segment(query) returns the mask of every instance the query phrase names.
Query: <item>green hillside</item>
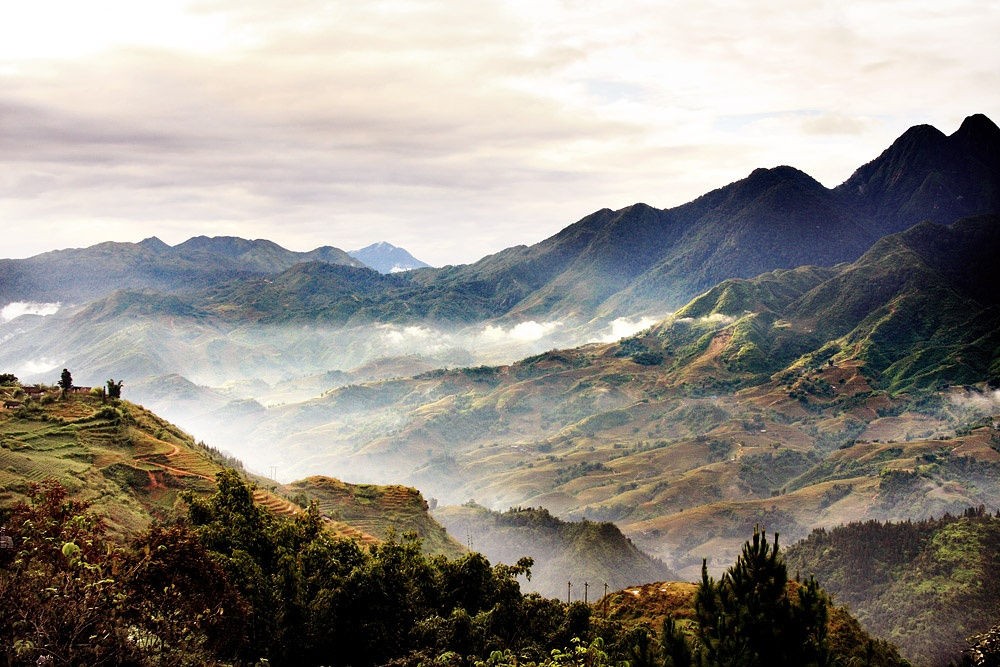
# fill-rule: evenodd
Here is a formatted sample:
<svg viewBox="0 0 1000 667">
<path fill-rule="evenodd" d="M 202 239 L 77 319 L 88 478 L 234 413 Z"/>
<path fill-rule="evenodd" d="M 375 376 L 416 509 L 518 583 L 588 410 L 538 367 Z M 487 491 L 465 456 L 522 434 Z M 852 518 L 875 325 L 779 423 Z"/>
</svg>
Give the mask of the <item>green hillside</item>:
<svg viewBox="0 0 1000 667">
<path fill-rule="evenodd" d="M 990 630 L 1000 613 L 1000 515 L 994 516 L 980 508 L 961 515 L 915 522 L 895 523 L 867 522 L 814 531 L 808 538 L 792 546 L 785 555 L 790 569 L 815 576 L 839 603 L 846 605 L 868 630 L 897 644 L 904 655 L 918 665 L 946 665 L 958 660 L 959 653 L 968 647 L 967 639 Z"/>
<path fill-rule="evenodd" d="M 0 387 L 0 398 L 5 406 L 0 412 L 0 504 L 7 506 L 26 499 L 31 485 L 52 480 L 66 488 L 71 500 L 87 503 L 114 534 L 123 537 L 139 533 L 155 521 L 172 521 L 184 510 L 181 495 L 187 491 L 203 497 L 216 491 L 216 474 L 234 467 L 242 471 L 240 462 L 193 440 L 190 436 L 141 406 L 122 400 L 106 400 L 94 392 L 71 393 L 63 396 L 58 388 L 33 389 L 12 385 Z M 328 532 L 372 545 L 390 536 L 416 532 L 429 552 L 456 556 L 464 551 L 428 514 L 426 504 L 416 490 L 398 486 L 349 485 L 329 478 L 314 477 L 283 488 L 270 480 L 242 473 L 257 484 L 253 494 L 257 503 L 277 514 L 290 515 L 301 513 L 311 500 L 316 500 L 324 514 Z"/>
<path fill-rule="evenodd" d="M 218 454 L 196 444 L 190 437 L 141 407 L 124 401 L 103 402 L 101 398 L 85 393 L 61 397 L 58 387 L 32 397 L 21 387 L 0 387 L 6 407 L 0 411 L 0 484 L 4 506 L 25 499 L 29 484 L 52 478 L 65 486 L 73 499 L 86 502 L 119 534 L 132 534 L 145 528 L 155 519 L 166 519 L 175 515 L 179 494 L 184 491 L 206 494 L 214 491 L 214 477 L 228 462 Z"/>
</svg>

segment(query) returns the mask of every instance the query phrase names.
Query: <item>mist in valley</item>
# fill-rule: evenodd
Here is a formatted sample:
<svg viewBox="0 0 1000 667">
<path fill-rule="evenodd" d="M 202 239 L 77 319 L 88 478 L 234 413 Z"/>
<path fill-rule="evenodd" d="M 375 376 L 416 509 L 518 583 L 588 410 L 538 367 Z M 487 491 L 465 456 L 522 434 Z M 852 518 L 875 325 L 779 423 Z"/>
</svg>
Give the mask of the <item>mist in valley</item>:
<svg viewBox="0 0 1000 667">
<path fill-rule="evenodd" d="M 109 378 L 125 381 L 123 397 L 148 407 L 207 444 L 240 459 L 251 470 L 285 483 L 311 475 L 325 475 L 356 483 L 407 483 L 443 506 L 473 502 L 496 512 L 513 506 L 542 507 L 567 520 L 614 521 L 642 548 L 685 578 L 696 578 L 704 556 L 715 573 L 726 567 L 756 524 L 781 533 L 787 544 L 814 529 L 866 518 L 891 519 L 956 510 L 1000 494 L 990 469 L 962 469 L 933 443 L 999 411 L 1000 394 L 961 387 L 915 406 L 859 402 L 860 413 L 829 418 L 807 411 L 780 386 L 742 393 L 688 384 L 689 376 L 634 362 L 616 342 L 657 323 L 652 317 L 585 323 L 558 320 L 484 323 L 462 326 L 421 323 L 334 327 L 304 324 L 226 326 L 214 320 L 139 314 L 81 318 L 81 307 L 9 306 L 10 318 L 0 323 L 0 364 L 26 382 L 55 383 L 62 368 L 71 368 L 76 385 L 97 386 Z M 734 317 L 717 314 L 671 319 L 649 331 L 698 340 L 734 324 Z M 865 394 L 854 368 L 822 368 L 830 385 Z M 893 479 L 889 490 L 882 468 L 928 465 L 925 476 Z M 973 481 L 979 490 L 971 493 L 949 480 Z"/>
<path fill-rule="evenodd" d="M 363 326 L 339 327 L 305 324 L 223 326 L 219 322 L 180 317 L 123 315 L 96 319 L 81 312 L 84 308 L 61 304 L 11 303 L 3 308 L 0 323 L 0 364 L 25 382 L 54 384 L 62 368 L 71 368 L 78 386 L 101 386 L 109 377 L 125 381 L 125 397 L 149 407 L 206 443 L 221 448 L 242 459 L 249 468 L 287 481 L 307 468 L 310 474 L 352 474 L 357 482 L 392 482 L 379 470 L 369 474 L 353 469 L 291 467 L 267 451 L 270 445 L 255 433 L 256 419 L 314 400 L 337 388 L 396 378 L 404 378 L 441 369 L 507 364 L 546 350 L 574 347 L 592 341 L 613 341 L 654 324 L 655 317 L 620 318 L 607 322 L 584 323 L 555 320 L 487 323 L 459 326 L 429 322 L 408 324 L 371 323 Z"/>
</svg>

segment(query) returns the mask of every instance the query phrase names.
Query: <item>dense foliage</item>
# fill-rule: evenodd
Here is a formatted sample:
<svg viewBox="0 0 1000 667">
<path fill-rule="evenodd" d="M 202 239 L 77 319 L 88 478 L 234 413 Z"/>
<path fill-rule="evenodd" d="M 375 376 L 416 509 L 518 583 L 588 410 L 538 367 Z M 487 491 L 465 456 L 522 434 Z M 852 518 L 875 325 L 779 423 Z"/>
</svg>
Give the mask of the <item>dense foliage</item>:
<svg viewBox="0 0 1000 667">
<path fill-rule="evenodd" d="M 958 659 L 970 636 L 987 631 L 1000 614 L 1000 517 L 986 512 L 985 507 L 967 509 L 961 516 L 949 516 L 917 522 L 883 523 L 878 521 L 856 522 L 830 530 L 818 529 L 788 551 L 788 564 L 797 571 L 818 577 L 839 603 L 845 604 L 869 630 L 898 644 L 904 654 L 919 664 L 944 665 Z"/>
<path fill-rule="evenodd" d="M 481 554 L 471 553 L 454 560 L 423 555 L 415 539 L 389 540 L 370 548 L 330 536 L 315 505 L 293 517 L 275 516 L 254 503 L 252 491 L 234 470 L 217 475 L 217 492 L 209 498 L 189 495 L 186 521 L 170 526 L 154 526 L 128 547 L 106 539 L 101 523 L 55 481 L 33 487 L 30 500 L 5 511 L 2 527 L 11 548 L 1 548 L 0 599 L 14 601 L 0 617 L 0 660 L 7 664 L 137 665 L 252 664 L 291 665 L 326 664 L 362 666 L 431 664 L 452 666 L 561 665 L 701 666 L 774 664 L 785 665 L 827 664 L 837 655 L 827 640 L 827 599 L 814 583 L 798 588 L 793 600 L 776 547 L 757 536 L 718 584 L 705 577 L 696 603 L 702 623 L 696 637 L 669 618 L 660 632 L 600 617 L 582 602 L 567 604 L 520 591 L 518 576 L 530 576 L 530 558 L 513 565 L 491 565 Z M 899 664 L 889 652 L 870 664 Z M 753 650 L 733 653 L 732 645 Z"/>
</svg>

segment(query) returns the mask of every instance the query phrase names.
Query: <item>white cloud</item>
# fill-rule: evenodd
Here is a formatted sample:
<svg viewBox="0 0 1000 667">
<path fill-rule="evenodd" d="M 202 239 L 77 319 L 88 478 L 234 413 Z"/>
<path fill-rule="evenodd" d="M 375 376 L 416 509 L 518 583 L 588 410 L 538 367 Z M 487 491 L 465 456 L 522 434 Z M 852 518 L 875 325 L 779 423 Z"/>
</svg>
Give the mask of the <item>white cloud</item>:
<svg viewBox="0 0 1000 667">
<path fill-rule="evenodd" d="M 489 325 L 483 328 L 474 338 L 478 338 L 482 343 L 501 343 L 506 341 L 533 342 L 540 340 L 562 329 L 564 325 L 559 321 L 539 322 L 532 320 L 519 323 L 509 328 L 493 325 Z"/>
<path fill-rule="evenodd" d="M 601 338 L 602 342 L 615 342 L 621 339 L 635 334 L 643 330 L 652 326 L 662 318 L 645 317 L 638 319 L 633 319 L 624 317 L 620 317 L 611 322 L 606 334 Z"/>
<path fill-rule="evenodd" d="M 58 361 L 41 357 L 34 359 L 28 360 L 22 363 L 15 371 L 18 376 L 28 376 L 46 372 L 58 368 Z"/>
<path fill-rule="evenodd" d="M 676 322 L 691 323 L 695 323 L 715 325 L 715 324 L 728 325 L 736 321 L 737 318 L 720 313 L 711 313 L 713 314 L 697 318 L 686 317 L 677 319 Z"/>
<path fill-rule="evenodd" d="M 1000 390 L 991 390 L 982 392 L 973 390 L 964 391 L 952 393 L 949 397 L 952 403 L 957 406 L 967 409 L 972 409 L 987 414 L 994 414 L 1000 411 Z"/>
<path fill-rule="evenodd" d="M 562 327 L 562 323 L 557 321 L 540 323 L 535 321 L 526 321 L 518 324 L 513 327 L 510 332 L 510 336 L 516 340 L 527 341 L 536 341 L 552 333 Z"/>
<path fill-rule="evenodd" d="M 5 323 L 23 315 L 38 315 L 45 316 L 55 314 L 61 307 L 60 303 L 12 302 L 0 309 L 0 321 Z"/>
</svg>

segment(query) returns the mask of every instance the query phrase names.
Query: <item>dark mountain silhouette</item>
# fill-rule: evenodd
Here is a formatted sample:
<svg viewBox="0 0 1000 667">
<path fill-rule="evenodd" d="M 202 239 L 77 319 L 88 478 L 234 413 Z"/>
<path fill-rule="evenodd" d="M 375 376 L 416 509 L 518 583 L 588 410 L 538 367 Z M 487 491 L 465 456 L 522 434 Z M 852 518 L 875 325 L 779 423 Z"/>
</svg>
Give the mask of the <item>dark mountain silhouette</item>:
<svg viewBox="0 0 1000 667">
<path fill-rule="evenodd" d="M 834 191 L 849 213 L 879 237 L 902 230 L 924 220 L 947 224 L 959 218 L 980 214 L 997 212 L 1000 199 L 1000 129 L 985 115 L 977 114 L 967 118 L 953 135 L 946 136 L 934 127 L 922 125 L 909 129 L 876 159 L 860 168 L 844 183 Z"/>
<path fill-rule="evenodd" d="M 930 126 L 913 127 L 877 158 L 860 169 L 846 182 L 832 191 L 802 172 L 787 166 L 755 170 L 749 176 L 676 208 L 659 210 L 640 203 L 617 211 L 603 208 L 534 246 L 510 248 L 469 265 L 419 273 L 414 278 L 423 284 L 452 291 L 471 290 L 481 294 L 495 314 L 520 317 L 571 316 L 582 318 L 667 312 L 726 278 L 754 276 L 764 272 L 808 264 L 826 266 L 856 259 L 878 239 L 926 219 L 945 224 L 968 215 L 1000 211 L 1000 131 L 987 117 L 970 116 L 950 138 Z"/>
</svg>

